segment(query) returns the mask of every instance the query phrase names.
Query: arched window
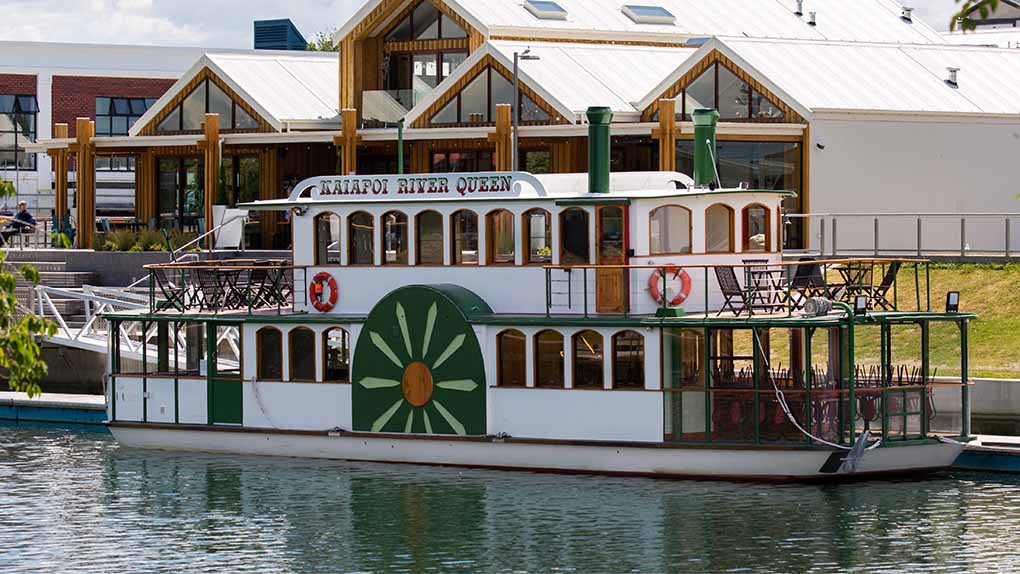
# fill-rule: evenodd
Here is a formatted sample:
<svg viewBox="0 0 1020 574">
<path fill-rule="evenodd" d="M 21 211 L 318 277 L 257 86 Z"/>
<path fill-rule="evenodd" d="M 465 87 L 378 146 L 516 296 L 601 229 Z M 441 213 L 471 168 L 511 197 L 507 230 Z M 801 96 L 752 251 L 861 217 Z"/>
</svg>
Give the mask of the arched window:
<svg viewBox="0 0 1020 574">
<path fill-rule="evenodd" d="M 416 214 L 416 263 L 420 265 L 444 265 L 444 254 L 443 247 L 444 241 L 443 218 L 439 212 L 429 210 Z"/>
<path fill-rule="evenodd" d="M 742 249 L 746 252 L 766 252 L 771 251 L 771 216 L 768 208 L 760 204 L 753 204 L 744 208 L 742 212 L 743 242 Z"/>
<path fill-rule="evenodd" d="M 534 264 L 547 265 L 552 263 L 552 237 L 551 216 L 548 211 L 541 209 L 533 209 L 523 214 L 523 235 L 525 239 L 525 264 Z"/>
<path fill-rule="evenodd" d="M 666 205 L 653 210 L 650 215 L 650 244 L 649 251 L 650 255 L 673 254 L 691 254 L 691 212 L 686 208 L 675 205 Z"/>
<path fill-rule="evenodd" d="M 573 335 L 573 388 L 604 388 L 604 348 L 602 335 L 594 331 L 586 330 Z"/>
<path fill-rule="evenodd" d="M 513 265 L 515 261 L 515 243 L 516 243 L 513 214 L 507 210 L 499 209 L 486 214 L 487 260 L 487 265 Z"/>
<path fill-rule="evenodd" d="M 406 265 L 408 261 L 408 219 L 405 213 L 397 211 L 386 212 L 382 217 L 383 245 L 383 264 L 398 265 Z"/>
<path fill-rule="evenodd" d="M 256 338 L 257 376 L 259 380 L 282 381 L 282 360 L 283 356 L 282 347 L 282 333 L 274 327 L 263 327 L 257 331 Z"/>
<path fill-rule="evenodd" d="M 288 335 L 289 359 L 289 381 L 311 382 L 316 380 L 315 335 L 311 329 L 304 327 L 299 327 L 290 331 Z"/>
<path fill-rule="evenodd" d="M 355 212 L 348 217 L 348 264 L 353 265 L 374 265 L 374 218 L 372 214 L 365 212 Z"/>
<path fill-rule="evenodd" d="M 501 332 L 497 336 L 498 386 L 526 386 L 526 336 L 520 331 L 511 329 Z"/>
<path fill-rule="evenodd" d="M 561 245 L 560 264 L 565 265 L 586 265 L 590 263 L 590 252 L 589 215 L 583 208 L 573 207 L 560 212 L 560 239 Z"/>
<path fill-rule="evenodd" d="M 315 266 L 340 265 L 340 217 L 333 213 L 328 212 L 316 215 L 314 224 L 315 234 Z"/>
<path fill-rule="evenodd" d="M 734 241 L 734 213 L 732 208 L 723 204 L 714 204 L 705 211 L 706 221 L 706 253 L 732 252 L 735 250 Z"/>
<path fill-rule="evenodd" d="M 613 347 L 613 360 L 612 367 L 613 389 L 643 389 L 645 385 L 644 356 L 644 337 L 636 331 L 623 331 L 614 335 L 612 339 Z"/>
<path fill-rule="evenodd" d="M 478 244 L 478 215 L 468 210 L 460 210 L 451 215 L 451 222 L 453 242 L 453 265 L 477 265 L 479 261 Z"/>
<path fill-rule="evenodd" d="M 346 330 L 337 327 L 327 330 L 323 335 L 323 348 L 324 364 L 323 381 L 328 382 L 350 382 L 350 356 L 349 335 Z"/>
<path fill-rule="evenodd" d="M 564 338 L 559 332 L 547 330 L 536 334 L 534 339 L 535 343 L 535 386 L 547 388 L 564 388 Z"/>
</svg>

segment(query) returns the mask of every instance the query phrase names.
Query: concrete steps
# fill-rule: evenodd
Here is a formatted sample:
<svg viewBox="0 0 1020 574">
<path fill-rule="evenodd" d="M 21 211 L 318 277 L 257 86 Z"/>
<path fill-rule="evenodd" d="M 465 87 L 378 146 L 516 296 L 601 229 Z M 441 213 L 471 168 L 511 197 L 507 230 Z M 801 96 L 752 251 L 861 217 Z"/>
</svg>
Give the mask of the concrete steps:
<svg viewBox="0 0 1020 574">
<path fill-rule="evenodd" d="M 75 290 L 96 282 L 96 274 L 91 272 L 66 271 L 66 261 L 54 261 L 55 253 L 26 250 L 8 250 L 5 266 L 18 277 L 15 294 L 21 304 L 31 306 L 33 310 L 38 311 L 38 303 L 33 300 L 33 286 L 20 275 L 20 267 L 25 264 L 33 266 L 39 273 L 41 285 L 63 289 Z M 62 316 L 69 327 L 74 328 L 80 327 L 85 323 L 84 304 L 81 300 L 50 295 L 50 298 L 55 308 Z"/>
</svg>

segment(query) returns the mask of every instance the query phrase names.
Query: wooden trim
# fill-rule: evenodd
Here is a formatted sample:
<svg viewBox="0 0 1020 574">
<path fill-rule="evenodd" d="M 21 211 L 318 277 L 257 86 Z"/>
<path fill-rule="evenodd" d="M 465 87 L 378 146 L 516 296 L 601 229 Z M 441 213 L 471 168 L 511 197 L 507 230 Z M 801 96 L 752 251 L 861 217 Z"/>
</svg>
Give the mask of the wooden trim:
<svg viewBox="0 0 1020 574">
<path fill-rule="evenodd" d="M 648 217 L 649 224 L 648 233 L 648 250 L 649 256 L 678 255 L 689 255 L 693 254 L 693 211 L 686 207 L 678 204 L 664 204 L 650 211 Z M 652 220 L 655 214 L 659 211 L 670 207 L 674 207 L 682 209 L 686 211 L 688 216 L 688 239 L 689 251 L 685 253 L 664 252 L 653 252 L 652 245 L 652 228 L 653 230 Z"/>
<path fill-rule="evenodd" d="M 533 208 L 522 213 L 521 218 L 522 222 L 521 225 L 522 247 L 523 251 L 522 256 L 522 264 L 525 266 L 539 266 L 551 263 L 554 238 L 552 232 L 552 215 L 548 210 L 541 208 Z M 548 239 L 547 247 L 550 251 L 549 262 L 537 261 L 530 261 L 531 254 L 530 245 L 531 231 L 530 216 L 540 213 L 544 214 L 546 221 L 546 231 Z"/>
<path fill-rule="evenodd" d="M 282 329 L 272 326 L 264 326 L 255 331 L 256 345 L 256 373 L 258 380 L 269 380 L 264 375 L 262 358 L 264 354 L 263 351 L 263 343 L 261 339 L 262 332 L 274 331 L 278 334 L 280 339 L 279 348 L 279 353 L 281 360 L 283 357 L 283 350 L 284 338 Z M 282 379 L 284 374 L 282 363 L 280 366 L 280 378 Z"/>
<path fill-rule="evenodd" d="M 186 130 L 170 132 L 156 132 L 157 126 L 184 101 L 201 82 L 208 79 L 218 87 L 238 106 L 259 123 L 259 128 L 248 130 L 223 129 L 223 131 L 231 133 L 269 133 L 277 131 L 269 123 L 223 81 L 212 72 L 208 67 L 205 67 L 191 80 L 154 116 L 152 120 L 139 131 L 139 135 L 148 136 L 164 133 L 180 134 L 185 133 L 200 133 L 200 130 Z"/>
<path fill-rule="evenodd" d="M 316 364 L 314 350 L 316 335 L 312 329 L 304 326 L 298 326 L 287 331 L 288 366 L 287 382 L 298 382 L 309 383 L 318 382 L 315 371 Z M 312 339 L 313 347 L 312 351 L 313 371 L 312 379 L 295 379 L 294 374 L 294 370 L 295 360 L 293 338 L 298 332 L 306 332 L 312 335 Z"/>
<path fill-rule="evenodd" d="M 646 356 L 646 345 L 645 338 L 640 332 L 633 329 L 624 329 L 613 334 L 610 338 L 611 342 L 610 350 L 611 354 L 610 379 L 611 385 L 609 390 L 620 391 L 648 391 L 661 392 L 662 389 L 647 389 L 647 377 L 643 376 L 643 385 L 638 388 L 620 388 L 616 386 L 617 362 L 617 339 L 622 335 L 630 333 L 636 334 L 641 341 L 641 353 L 642 363 L 641 370 L 644 374 L 644 360 Z M 665 329 L 659 329 L 660 333 Z M 660 353 L 661 357 L 665 353 Z"/>
<path fill-rule="evenodd" d="M 661 94 L 658 99 L 675 99 L 692 82 L 704 72 L 717 63 L 725 67 L 739 78 L 765 97 L 774 105 L 783 111 L 784 115 L 783 123 L 801 123 L 806 125 L 807 121 L 788 104 L 717 50 L 713 50 Z M 642 111 L 642 121 L 651 121 L 658 108 L 658 100 Z M 748 118 L 748 123 L 776 123 L 772 121 L 756 120 Z"/>
<path fill-rule="evenodd" d="M 451 241 L 450 246 L 450 267 L 474 267 L 482 264 L 481 255 L 479 252 L 478 262 L 473 263 L 457 263 L 457 239 L 456 219 L 459 214 L 466 213 L 473 215 L 475 219 L 476 229 L 480 229 L 480 223 L 477 212 L 467 208 L 463 208 L 452 212 L 449 217 L 450 233 L 450 237 Z M 482 248 L 479 240 L 478 242 L 478 249 Z"/>
<path fill-rule="evenodd" d="M 745 206 L 742 210 L 742 253 L 772 253 L 772 210 L 763 204 L 759 203 L 753 203 Z M 750 217 L 749 211 L 757 206 L 765 211 L 764 223 L 765 221 L 765 247 L 764 251 L 750 251 L 750 237 L 748 232 Z"/>
<path fill-rule="evenodd" d="M 513 215 L 511 211 L 504 208 L 496 208 L 485 214 L 486 244 L 485 266 L 511 267 L 516 265 L 517 233 Z M 511 225 L 511 230 L 514 248 L 513 260 L 509 263 L 505 262 L 496 262 L 494 256 L 496 243 L 493 222 L 493 217 L 503 214 L 508 215 Z"/>
<path fill-rule="evenodd" d="M 705 210 L 705 247 L 704 254 L 731 254 L 735 253 L 736 246 L 735 237 L 735 212 L 734 208 L 724 203 L 719 202 L 710 205 Z M 713 251 L 708 249 L 709 245 L 708 236 L 709 231 L 708 218 L 708 211 L 717 206 L 721 206 L 727 209 L 729 217 L 729 249 L 722 251 Z"/>
<path fill-rule="evenodd" d="M 469 52 L 469 38 L 465 38 L 403 41 L 384 42 L 383 47 L 383 51 L 387 53 L 396 52 L 412 52 L 416 54 L 434 52 Z"/>
<path fill-rule="evenodd" d="M 501 331 L 496 336 L 496 387 L 501 388 L 527 388 L 527 355 L 526 351 L 529 337 L 517 328 L 509 328 Z M 504 384 L 502 378 L 503 355 L 502 350 L 502 343 L 504 335 L 509 333 L 515 333 L 521 336 L 524 340 L 524 344 L 525 350 L 523 362 L 521 365 L 521 373 L 523 376 L 523 383 L 520 385 Z"/>
<path fill-rule="evenodd" d="M 362 267 L 375 266 L 375 246 L 376 220 L 375 216 L 371 212 L 363 210 L 359 210 L 349 213 L 346 218 L 347 236 L 347 258 L 348 266 L 355 267 Z M 351 262 L 355 260 L 354 256 L 356 244 L 352 236 L 354 232 L 354 228 L 351 222 L 354 217 L 362 214 L 368 215 L 371 219 L 372 223 L 372 263 L 366 264 L 357 264 Z"/>
<path fill-rule="evenodd" d="M 560 353 L 564 352 L 563 346 L 566 342 L 566 338 L 560 331 L 551 328 L 538 331 L 531 337 L 533 344 L 533 372 L 534 388 L 539 389 L 565 390 L 566 386 L 565 373 L 565 365 L 566 357 L 561 354 L 560 357 L 561 371 L 563 375 L 559 386 L 544 386 L 540 385 L 539 368 L 540 363 L 539 356 L 539 344 L 540 336 L 546 333 L 553 333 L 560 339 Z"/>
<path fill-rule="evenodd" d="M 328 266 L 333 265 L 328 262 L 329 249 L 327 244 L 326 253 L 327 261 L 319 261 L 320 231 L 319 220 L 322 218 L 336 217 L 338 224 L 342 222 L 342 218 L 338 213 L 331 211 L 324 211 L 319 213 L 312 219 L 313 233 L 313 260 L 316 266 Z M 342 242 L 342 238 L 338 238 L 338 242 Z"/>
<path fill-rule="evenodd" d="M 591 329 L 582 329 L 572 334 L 570 338 L 571 343 L 571 347 L 570 351 L 572 368 L 570 389 L 585 390 L 605 390 L 605 352 L 606 348 L 605 341 L 605 337 L 598 331 Z M 591 333 L 598 336 L 601 340 L 602 352 L 602 360 L 601 364 L 602 380 L 598 386 L 587 386 L 579 387 L 577 384 L 577 346 L 578 338 L 587 333 Z"/>
<path fill-rule="evenodd" d="M 446 265 L 442 262 L 436 264 L 432 263 L 428 264 L 422 264 L 422 251 L 421 232 L 422 228 L 421 221 L 422 216 L 430 213 L 439 216 L 441 232 L 445 226 L 444 217 L 440 212 L 433 209 L 426 209 L 415 214 L 415 266 L 438 267 L 443 267 Z M 441 253 L 445 253 L 445 245 L 441 248 Z M 440 241 L 445 243 L 445 236 Z"/>
<path fill-rule="evenodd" d="M 687 46 L 686 41 L 667 42 L 659 41 L 615 40 L 593 39 L 562 37 L 541 37 L 512 35 L 495 35 L 490 37 L 490 40 L 499 40 L 525 42 L 585 44 L 604 45 L 609 44 L 614 45 L 637 46 L 660 47 L 683 47 Z"/>
<path fill-rule="evenodd" d="M 409 251 L 411 239 L 409 232 L 409 227 L 410 219 L 406 213 L 398 209 L 392 209 L 383 213 L 380 217 L 379 231 L 381 235 L 381 241 L 382 251 L 381 255 L 380 266 L 385 267 L 392 267 L 409 266 Z M 389 263 L 386 262 L 386 217 L 392 214 L 396 214 L 402 216 L 404 224 L 405 256 L 403 262 Z"/>
</svg>

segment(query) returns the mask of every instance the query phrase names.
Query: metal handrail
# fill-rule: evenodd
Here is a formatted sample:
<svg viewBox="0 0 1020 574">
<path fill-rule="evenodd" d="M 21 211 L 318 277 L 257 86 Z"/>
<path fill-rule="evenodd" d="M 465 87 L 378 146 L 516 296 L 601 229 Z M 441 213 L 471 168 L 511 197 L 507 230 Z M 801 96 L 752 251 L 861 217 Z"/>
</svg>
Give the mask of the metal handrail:
<svg viewBox="0 0 1020 574">
<path fill-rule="evenodd" d="M 249 214 L 242 215 L 236 215 L 222 222 L 215 227 L 198 236 L 194 239 L 183 245 L 177 249 L 170 249 L 171 257 L 175 262 L 177 258 L 176 256 L 177 252 L 186 250 L 189 247 L 200 242 L 202 240 L 212 234 L 214 234 L 227 225 L 239 219 L 249 220 Z M 242 232 L 241 249 L 244 252 L 244 236 Z"/>
</svg>

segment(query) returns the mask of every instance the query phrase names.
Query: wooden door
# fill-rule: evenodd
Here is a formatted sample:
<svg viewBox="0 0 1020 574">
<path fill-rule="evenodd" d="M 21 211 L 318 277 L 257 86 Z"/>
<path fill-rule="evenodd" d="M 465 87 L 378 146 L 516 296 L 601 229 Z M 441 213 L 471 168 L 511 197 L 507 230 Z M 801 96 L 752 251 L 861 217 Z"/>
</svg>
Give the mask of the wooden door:
<svg viewBox="0 0 1020 574">
<path fill-rule="evenodd" d="M 596 221 L 596 264 L 602 266 L 621 266 L 626 264 L 627 238 L 627 219 L 625 206 L 619 205 L 598 207 Z M 600 313 L 625 313 L 628 307 L 627 271 L 622 268 L 596 269 L 596 311 Z"/>
</svg>

